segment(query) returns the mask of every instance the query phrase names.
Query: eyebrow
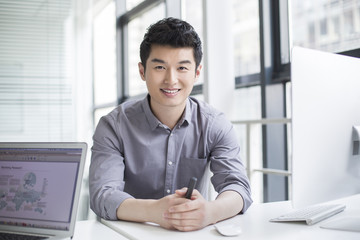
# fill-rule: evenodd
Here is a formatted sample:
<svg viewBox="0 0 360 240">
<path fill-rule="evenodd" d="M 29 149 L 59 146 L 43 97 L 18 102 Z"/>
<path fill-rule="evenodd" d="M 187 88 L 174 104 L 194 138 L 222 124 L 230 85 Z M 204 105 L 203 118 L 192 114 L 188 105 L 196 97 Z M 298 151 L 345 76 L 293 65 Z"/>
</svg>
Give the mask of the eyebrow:
<svg viewBox="0 0 360 240">
<path fill-rule="evenodd" d="M 158 63 L 165 63 L 165 61 L 160 59 L 155 58 L 151 60 L 151 62 Z"/>
<path fill-rule="evenodd" d="M 155 58 L 150 61 L 152 62 L 157 63 L 161 63 L 163 64 L 167 63 L 163 60 L 156 58 Z M 177 63 L 179 64 L 191 64 L 191 61 L 189 60 L 183 60 L 179 62 Z"/>
<path fill-rule="evenodd" d="M 191 61 L 189 60 L 182 60 L 184 61 L 180 61 L 179 64 L 191 64 Z"/>
</svg>

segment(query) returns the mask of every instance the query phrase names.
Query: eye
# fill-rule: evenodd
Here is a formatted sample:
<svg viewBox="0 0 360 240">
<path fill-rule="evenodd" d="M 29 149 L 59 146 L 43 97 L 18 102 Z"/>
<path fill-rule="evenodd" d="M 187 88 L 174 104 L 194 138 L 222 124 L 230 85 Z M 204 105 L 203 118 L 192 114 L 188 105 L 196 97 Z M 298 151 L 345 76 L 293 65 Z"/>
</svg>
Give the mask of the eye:
<svg viewBox="0 0 360 240">
<path fill-rule="evenodd" d="M 166 67 L 160 65 L 158 66 L 153 67 L 157 70 L 164 70 L 165 68 Z"/>
<path fill-rule="evenodd" d="M 178 68 L 180 71 L 187 71 L 189 69 L 187 67 L 181 66 Z"/>
</svg>

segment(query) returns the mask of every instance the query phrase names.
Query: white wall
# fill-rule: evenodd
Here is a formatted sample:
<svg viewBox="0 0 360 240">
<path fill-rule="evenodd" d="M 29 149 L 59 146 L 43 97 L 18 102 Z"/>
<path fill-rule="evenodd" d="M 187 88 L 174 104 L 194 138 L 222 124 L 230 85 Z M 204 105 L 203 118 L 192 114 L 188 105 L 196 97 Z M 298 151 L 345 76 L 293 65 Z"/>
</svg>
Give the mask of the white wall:
<svg viewBox="0 0 360 240">
<path fill-rule="evenodd" d="M 233 51 L 232 20 L 232 13 L 231 9 L 232 5 L 232 1 L 222 1 L 220 5 L 218 0 L 209 0 L 207 1 L 203 1 L 204 11 L 204 61 L 203 74 L 205 75 L 204 82 L 204 99 L 213 106 L 231 116 L 232 106 L 232 102 L 235 87 L 234 76 Z"/>
<path fill-rule="evenodd" d="M 75 25 L 75 39 L 76 44 L 75 49 L 76 58 L 75 65 L 76 92 L 75 96 L 76 102 L 76 125 L 77 133 L 76 131 L 77 141 L 87 142 L 88 148 L 81 193 L 77 218 L 79 220 L 84 220 L 93 217 L 94 215 L 89 209 L 88 173 L 90 162 L 90 157 L 91 153 L 90 149 L 92 145 L 93 124 L 92 109 L 93 102 L 92 57 L 92 24 L 93 14 L 91 1 L 87 0 L 75 0 L 75 13 L 74 17 Z"/>
</svg>

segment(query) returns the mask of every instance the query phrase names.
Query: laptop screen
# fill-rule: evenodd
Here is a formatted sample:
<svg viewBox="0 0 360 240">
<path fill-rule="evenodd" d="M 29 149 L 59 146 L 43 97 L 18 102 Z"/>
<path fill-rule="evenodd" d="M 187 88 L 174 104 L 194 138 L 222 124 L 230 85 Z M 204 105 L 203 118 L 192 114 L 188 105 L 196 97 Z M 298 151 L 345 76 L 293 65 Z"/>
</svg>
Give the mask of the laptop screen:
<svg viewBox="0 0 360 240">
<path fill-rule="evenodd" d="M 73 204 L 76 191 L 77 181 L 83 148 L 34 148 L 0 147 L 0 225 L 15 226 L 19 226 L 27 228 L 36 228 L 60 230 L 68 231 L 70 227 Z"/>
</svg>

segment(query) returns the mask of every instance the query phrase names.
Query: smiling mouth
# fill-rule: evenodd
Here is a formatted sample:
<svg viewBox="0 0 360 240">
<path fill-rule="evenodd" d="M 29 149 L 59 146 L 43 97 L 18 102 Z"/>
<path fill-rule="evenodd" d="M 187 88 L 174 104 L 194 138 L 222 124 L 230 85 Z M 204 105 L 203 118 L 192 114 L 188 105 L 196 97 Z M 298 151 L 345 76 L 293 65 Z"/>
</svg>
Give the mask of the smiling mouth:
<svg viewBox="0 0 360 240">
<path fill-rule="evenodd" d="M 161 91 L 163 91 L 165 93 L 170 94 L 174 94 L 180 91 L 180 89 L 171 90 L 167 89 L 161 89 Z"/>
</svg>

